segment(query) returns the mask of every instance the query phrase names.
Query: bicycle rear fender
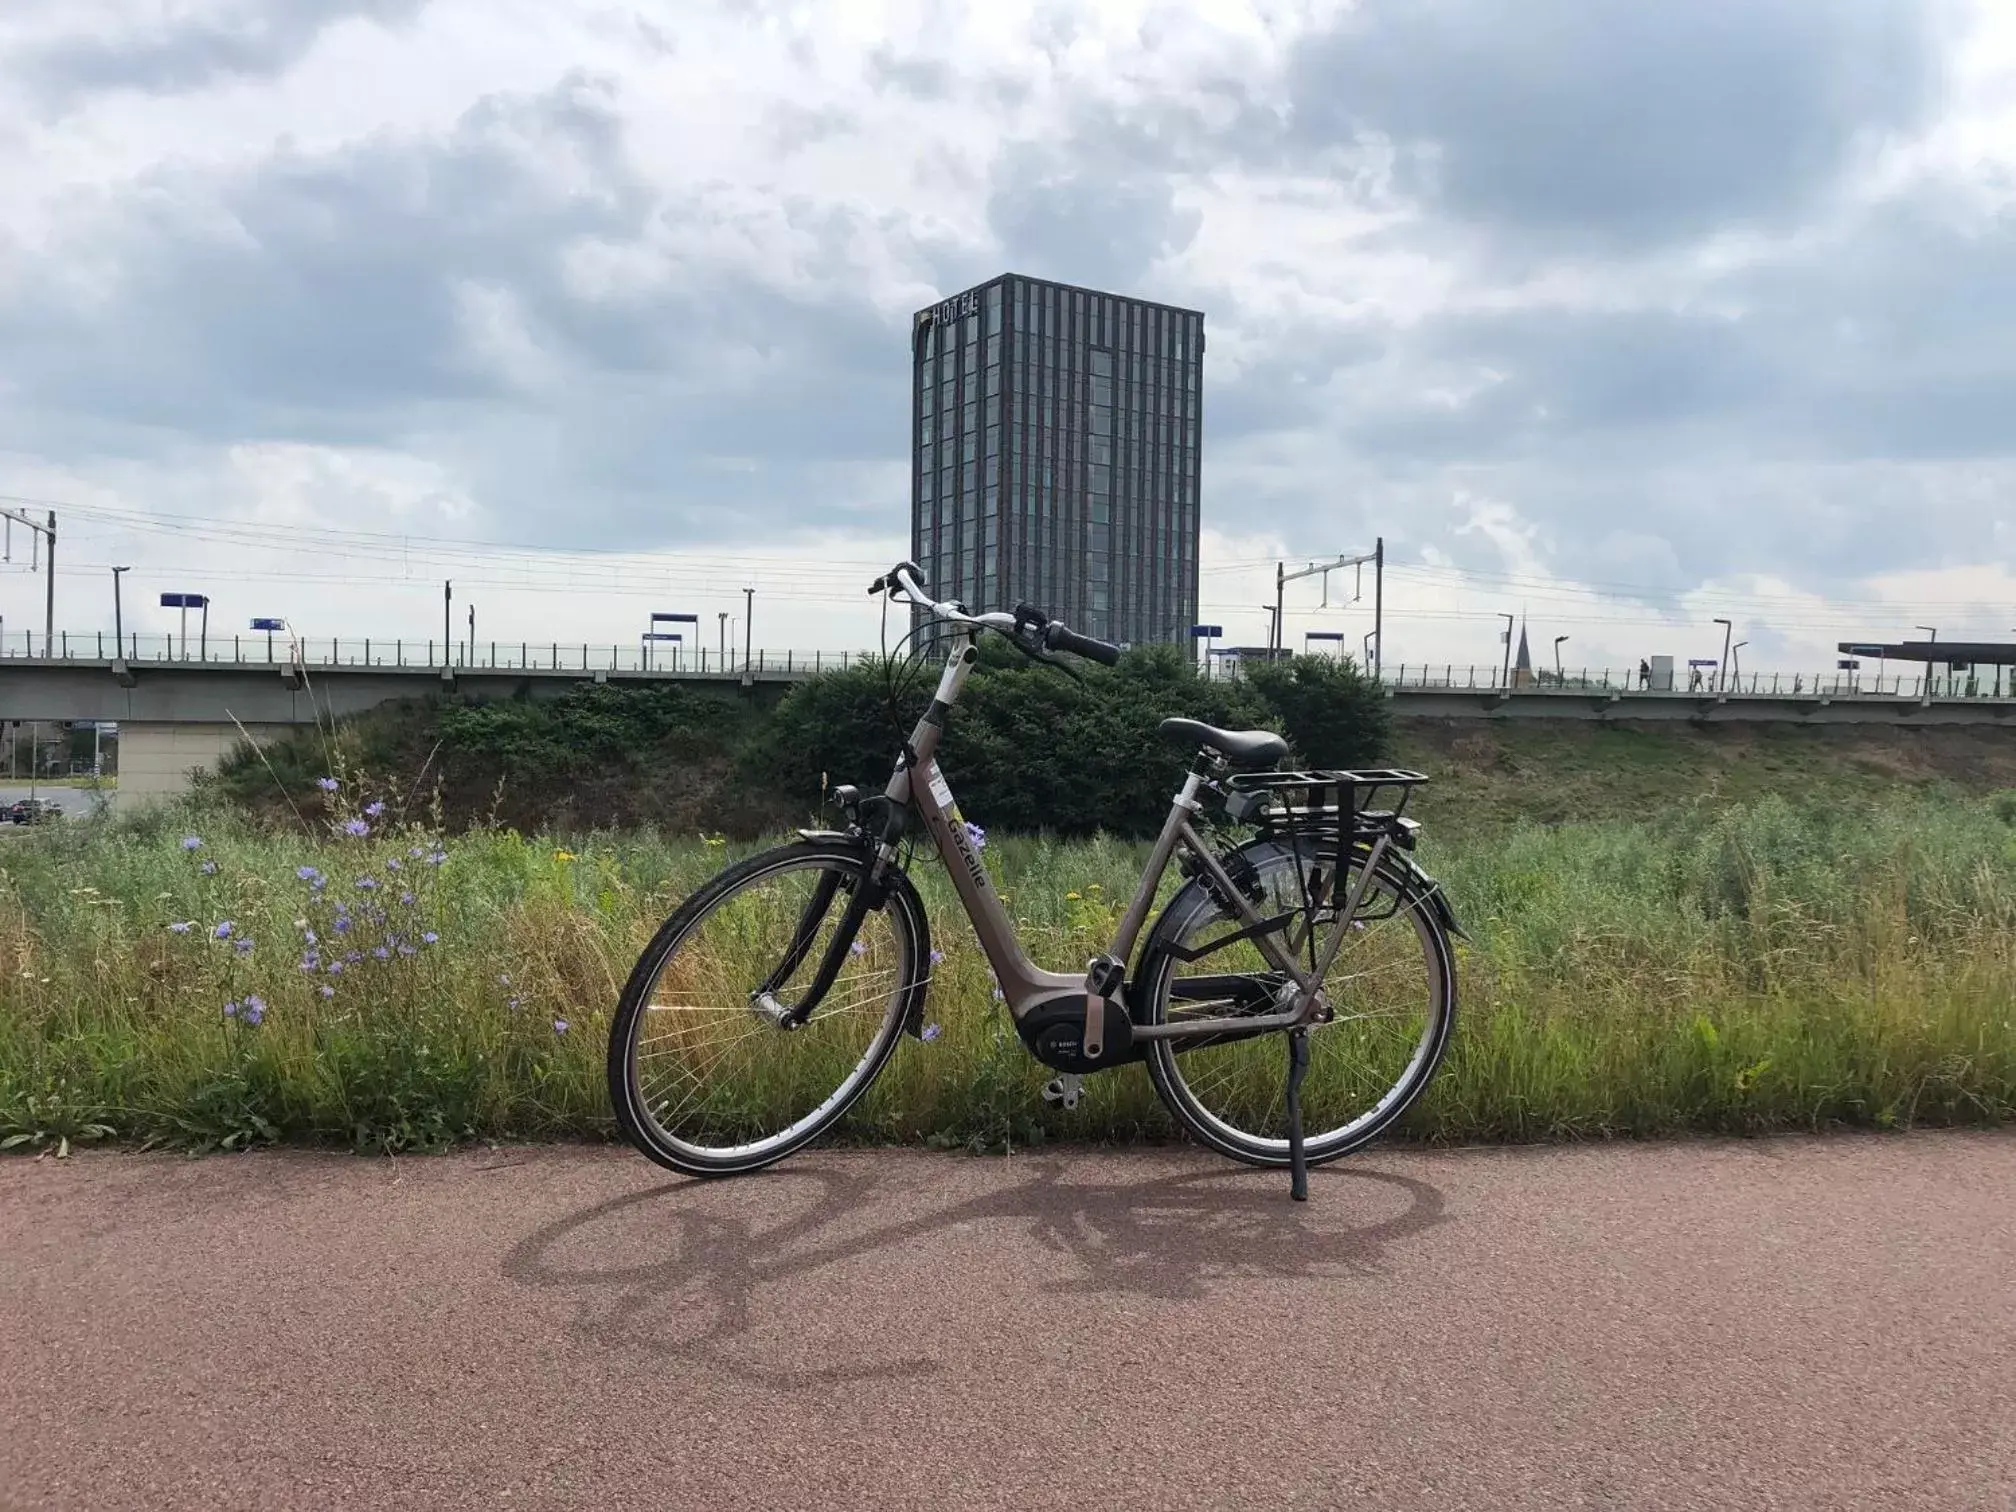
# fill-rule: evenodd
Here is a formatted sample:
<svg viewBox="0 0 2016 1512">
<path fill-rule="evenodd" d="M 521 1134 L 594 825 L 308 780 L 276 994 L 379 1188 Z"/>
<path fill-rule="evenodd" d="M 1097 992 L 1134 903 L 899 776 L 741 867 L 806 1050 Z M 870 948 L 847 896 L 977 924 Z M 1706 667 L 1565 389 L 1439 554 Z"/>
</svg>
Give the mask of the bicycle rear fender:
<svg viewBox="0 0 2016 1512">
<path fill-rule="evenodd" d="M 1388 850 L 1386 860 L 1402 882 L 1401 903 L 1426 908 L 1450 937 L 1469 941 L 1470 936 L 1460 927 L 1442 884 L 1423 870 L 1410 854 L 1395 847 Z M 1127 986 L 1127 1000 L 1132 1011 L 1140 1000 L 1140 983 L 1150 952 L 1161 943 L 1165 921 L 1178 913 L 1178 905 L 1207 890 L 1210 884 L 1201 876 L 1190 879 L 1165 905 L 1154 926 L 1144 932 Z M 1254 857 L 1271 850 L 1288 851 L 1288 845 L 1278 837 L 1262 836 L 1246 841 L 1222 858 L 1236 878 L 1241 872 L 1232 859 Z"/>
</svg>

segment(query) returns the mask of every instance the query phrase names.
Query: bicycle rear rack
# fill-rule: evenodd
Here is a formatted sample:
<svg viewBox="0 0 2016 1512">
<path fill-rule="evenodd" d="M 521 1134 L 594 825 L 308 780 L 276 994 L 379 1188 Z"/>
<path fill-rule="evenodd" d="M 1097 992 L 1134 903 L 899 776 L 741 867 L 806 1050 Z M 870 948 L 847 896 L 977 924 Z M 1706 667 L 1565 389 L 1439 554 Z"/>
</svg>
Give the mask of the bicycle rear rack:
<svg viewBox="0 0 2016 1512">
<path fill-rule="evenodd" d="M 1355 836 L 1389 832 L 1402 847 L 1412 848 L 1415 823 L 1402 817 L 1412 790 L 1431 780 L 1424 774 L 1406 768 L 1288 771 L 1237 774 L 1226 779 L 1226 815 L 1236 822 L 1252 823 L 1265 835 L 1287 835 L 1335 840 L 1345 833 Z M 1386 806 L 1374 807 L 1382 798 Z"/>
</svg>

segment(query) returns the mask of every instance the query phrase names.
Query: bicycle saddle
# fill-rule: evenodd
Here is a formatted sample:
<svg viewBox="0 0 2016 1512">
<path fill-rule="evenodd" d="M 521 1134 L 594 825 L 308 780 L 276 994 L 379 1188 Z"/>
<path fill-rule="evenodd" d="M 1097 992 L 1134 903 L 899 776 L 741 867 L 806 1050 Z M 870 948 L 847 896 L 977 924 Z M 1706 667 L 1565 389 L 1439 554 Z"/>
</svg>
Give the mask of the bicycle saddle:
<svg viewBox="0 0 2016 1512">
<path fill-rule="evenodd" d="M 1209 747 L 1235 767 L 1251 769 L 1274 765 L 1287 757 L 1289 747 L 1281 736 L 1266 730 L 1228 731 L 1186 718 L 1170 718 L 1162 721 L 1158 729 L 1168 739 L 1185 745 Z"/>
</svg>

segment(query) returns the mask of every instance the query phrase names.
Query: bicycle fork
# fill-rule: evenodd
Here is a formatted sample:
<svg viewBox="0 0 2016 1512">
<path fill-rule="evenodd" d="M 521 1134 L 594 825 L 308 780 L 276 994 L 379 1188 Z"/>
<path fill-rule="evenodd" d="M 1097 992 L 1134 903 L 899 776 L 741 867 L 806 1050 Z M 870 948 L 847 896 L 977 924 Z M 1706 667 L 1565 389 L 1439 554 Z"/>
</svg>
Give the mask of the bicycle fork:
<svg viewBox="0 0 2016 1512">
<path fill-rule="evenodd" d="M 843 881 L 839 870 L 823 872 L 804 909 L 793 938 L 782 959 L 750 996 L 751 1010 L 780 1029 L 797 1030 L 811 1017 L 837 978 L 856 939 L 865 916 L 878 903 L 878 877 L 866 867 L 858 875 L 845 910 L 807 988 L 796 1004 L 786 1004 L 776 995 L 804 961 Z"/>
</svg>

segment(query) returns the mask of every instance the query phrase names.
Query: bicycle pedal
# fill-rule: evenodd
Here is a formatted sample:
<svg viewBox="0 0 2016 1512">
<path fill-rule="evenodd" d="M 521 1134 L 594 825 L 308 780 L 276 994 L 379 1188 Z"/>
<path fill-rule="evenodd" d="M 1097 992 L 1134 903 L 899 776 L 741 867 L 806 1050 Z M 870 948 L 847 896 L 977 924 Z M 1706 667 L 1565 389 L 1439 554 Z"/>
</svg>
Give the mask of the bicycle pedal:
<svg viewBox="0 0 2016 1512">
<path fill-rule="evenodd" d="M 1072 1073 L 1065 1073 L 1045 1084 L 1041 1090 L 1042 1099 L 1048 1103 L 1061 1105 L 1067 1112 L 1076 1108 L 1082 1094 L 1082 1077 Z"/>
</svg>

